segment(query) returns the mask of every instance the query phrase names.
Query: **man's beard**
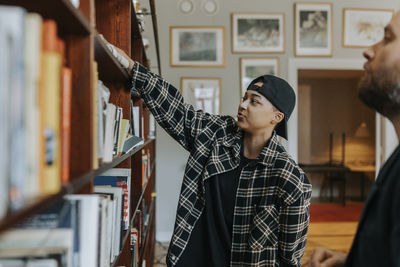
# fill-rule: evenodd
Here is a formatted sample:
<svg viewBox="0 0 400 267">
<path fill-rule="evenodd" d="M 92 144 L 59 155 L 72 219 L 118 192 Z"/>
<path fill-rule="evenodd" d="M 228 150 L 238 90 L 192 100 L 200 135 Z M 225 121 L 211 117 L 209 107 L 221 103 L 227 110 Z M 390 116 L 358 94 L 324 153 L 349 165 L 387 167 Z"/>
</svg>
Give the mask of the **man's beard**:
<svg viewBox="0 0 400 267">
<path fill-rule="evenodd" d="M 384 116 L 388 118 L 395 116 L 400 115 L 400 79 L 396 78 L 396 74 L 390 71 L 373 74 L 367 70 L 365 74 L 360 81 L 358 88 L 358 95 L 361 100 L 369 107 L 375 110 Z"/>
</svg>

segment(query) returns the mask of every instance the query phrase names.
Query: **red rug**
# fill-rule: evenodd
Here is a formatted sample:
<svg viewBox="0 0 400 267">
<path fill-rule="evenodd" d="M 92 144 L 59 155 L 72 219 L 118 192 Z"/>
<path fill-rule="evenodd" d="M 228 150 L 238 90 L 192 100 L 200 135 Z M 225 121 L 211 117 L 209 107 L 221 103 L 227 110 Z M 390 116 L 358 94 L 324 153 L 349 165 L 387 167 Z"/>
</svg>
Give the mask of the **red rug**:
<svg viewBox="0 0 400 267">
<path fill-rule="evenodd" d="M 363 206 L 364 203 L 347 203 L 345 207 L 340 204 L 334 203 L 312 203 L 310 209 L 310 222 L 340 222 L 359 221 Z"/>
</svg>

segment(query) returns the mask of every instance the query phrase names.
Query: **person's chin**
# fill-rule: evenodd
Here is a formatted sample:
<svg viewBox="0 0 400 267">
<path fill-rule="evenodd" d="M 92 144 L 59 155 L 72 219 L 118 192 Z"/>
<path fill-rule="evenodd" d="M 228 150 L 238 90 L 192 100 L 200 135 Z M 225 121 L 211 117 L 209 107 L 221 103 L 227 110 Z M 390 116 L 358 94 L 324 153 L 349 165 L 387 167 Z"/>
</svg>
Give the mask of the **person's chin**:
<svg viewBox="0 0 400 267">
<path fill-rule="evenodd" d="M 246 128 L 245 125 L 246 124 L 242 121 L 240 120 L 239 119 L 236 123 L 239 128 L 243 130 Z"/>
</svg>

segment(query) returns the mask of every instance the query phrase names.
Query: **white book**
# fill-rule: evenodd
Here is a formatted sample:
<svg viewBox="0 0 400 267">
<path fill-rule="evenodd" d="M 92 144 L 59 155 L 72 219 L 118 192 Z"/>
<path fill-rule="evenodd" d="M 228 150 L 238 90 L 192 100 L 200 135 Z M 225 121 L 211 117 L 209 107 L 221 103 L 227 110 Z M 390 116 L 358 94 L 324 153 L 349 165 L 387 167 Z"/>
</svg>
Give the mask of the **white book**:
<svg viewBox="0 0 400 267">
<path fill-rule="evenodd" d="M 91 194 L 92 195 L 80 195 L 66 195 L 65 198 L 67 199 L 80 201 L 80 234 L 80 249 L 83 253 L 80 253 L 80 267 L 97 267 L 99 263 L 99 254 L 98 247 L 99 249 L 100 223 L 99 217 L 100 219 L 101 205 L 101 200 L 100 196 Z"/>
<path fill-rule="evenodd" d="M 149 114 L 149 138 L 155 138 L 155 134 L 156 128 L 155 120 L 154 116 L 150 113 Z"/>
<path fill-rule="evenodd" d="M 50 254 L 66 254 L 67 263 L 67 267 L 72 267 L 73 239 L 73 230 L 69 228 L 60 228 L 56 229 L 13 229 L 6 232 L 0 236 L 0 258 L 11 258 L 34 257 L 45 257 Z"/>
<path fill-rule="evenodd" d="M 114 243 L 114 237 L 115 233 L 114 228 L 115 230 L 115 225 L 113 224 L 114 218 L 114 209 L 115 209 L 114 205 L 115 201 L 112 201 L 109 197 L 107 204 L 108 202 L 107 213 L 107 230 L 106 234 L 107 236 L 106 245 L 106 250 L 108 254 L 109 255 L 105 255 L 109 260 L 110 263 L 115 259 L 113 251 Z"/>
<path fill-rule="evenodd" d="M 120 254 L 121 244 L 121 226 L 123 207 L 123 193 L 122 188 L 108 187 L 99 186 L 95 186 L 93 190 L 95 193 L 99 193 L 112 194 L 113 196 L 113 200 L 116 201 L 114 207 L 113 224 L 115 225 L 114 232 L 113 249 L 113 253 L 114 257 L 118 256 Z"/>
<path fill-rule="evenodd" d="M 0 259 L 0 267 L 25 267 L 25 261 L 20 259 Z"/>
<path fill-rule="evenodd" d="M 112 162 L 113 157 L 114 137 L 113 139 L 115 123 L 116 106 L 108 102 L 107 107 L 107 111 L 105 127 L 104 142 L 104 147 L 103 162 L 108 163 L 108 162 Z"/>
<path fill-rule="evenodd" d="M 6 82 L 4 85 L 7 91 L 8 110 L 6 119 L 8 119 L 7 126 L 0 130 L 8 129 L 9 132 L 6 145 L 2 149 L 5 156 L 10 158 L 9 163 L 9 170 L 5 177 L 9 177 L 10 190 L 16 194 L 10 194 L 9 205 L 10 209 L 20 209 L 24 204 L 24 191 L 26 175 L 26 158 L 20 155 L 25 155 L 25 100 L 25 86 L 24 81 L 25 77 L 24 70 L 24 47 L 25 9 L 19 7 L 5 6 L 0 6 L 0 23 L 4 32 L 5 46 L 0 49 L 5 49 L 7 53 L 2 61 L 5 60 L 6 74 Z"/>
<path fill-rule="evenodd" d="M 25 41 L 24 45 L 25 51 L 25 88 L 26 92 L 25 97 L 25 104 L 26 108 L 25 112 L 26 120 L 26 144 L 28 144 L 26 147 L 27 173 L 26 184 L 25 186 L 27 199 L 32 199 L 40 194 L 39 180 L 39 160 L 39 149 L 38 145 L 39 141 L 39 117 L 38 94 L 39 79 L 42 38 L 42 19 L 40 15 L 35 13 L 30 13 L 26 15 L 25 26 Z"/>
<path fill-rule="evenodd" d="M 132 112 L 132 116 L 131 120 L 133 120 L 133 134 L 138 137 L 141 137 L 140 128 L 140 110 L 139 106 L 131 106 Z"/>
<path fill-rule="evenodd" d="M 98 92 L 97 96 L 98 98 L 97 104 L 98 104 L 98 141 L 97 146 L 98 156 L 101 160 L 102 159 L 104 154 L 104 136 L 106 117 L 108 100 L 109 102 L 110 93 L 109 89 L 105 86 L 101 80 L 98 80 L 97 88 Z"/>
<path fill-rule="evenodd" d="M 105 196 L 102 196 L 101 201 L 101 221 L 100 242 L 100 249 L 99 266 L 102 267 L 109 267 L 111 261 L 110 254 L 111 249 L 110 247 L 110 243 L 108 243 L 108 235 L 109 235 L 108 231 L 109 225 L 108 227 L 109 219 L 108 219 L 111 215 L 112 214 L 108 214 L 108 204 L 111 200 Z"/>
<path fill-rule="evenodd" d="M 0 49 L 0 130 L 0 146 L 3 151 L 0 155 L 0 217 L 2 217 L 6 214 L 8 205 L 9 174 L 9 110 L 9 82 L 10 76 L 9 71 L 9 67 L 11 44 L 8 40 L 9 33 L 3 22 L 3 18 L 2 14 L 6 11 L 0 9 L 0 47 L 3 49 Z"/>
<path fill-rule="evenodd" d="M 58 267 L 58 264 L 56 260 L 54 259 L 31 259 L 27 261 L 26 266 L 27 267 Z"/>
</svg>

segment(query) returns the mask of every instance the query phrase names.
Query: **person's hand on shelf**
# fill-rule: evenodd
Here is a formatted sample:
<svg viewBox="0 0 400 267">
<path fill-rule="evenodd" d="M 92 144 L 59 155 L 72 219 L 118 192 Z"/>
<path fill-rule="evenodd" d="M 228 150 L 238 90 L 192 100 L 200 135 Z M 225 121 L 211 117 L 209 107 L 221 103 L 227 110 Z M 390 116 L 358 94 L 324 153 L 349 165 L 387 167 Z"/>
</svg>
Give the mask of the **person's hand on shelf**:
<svg viewBox="0 0 400 267">
<path fill-rule="evenodd" d="M 115 46 L 114 47 L 119 54 L 126 60 L 127 60 L 129 64 L 128 67 L 125 67 L 128 71 L 130 73 L 133 67 L 134 63 L 134 61 L 121 49 Z"/>
<path fill-rule="evenodd" d="M 347 254 L 340 252 L 335 251 L 320 247 L 315 249 L 311 256 L 308 267 L 341 267 L 345 265 L 346 257 L 347 259 Z"/>
</svg>

